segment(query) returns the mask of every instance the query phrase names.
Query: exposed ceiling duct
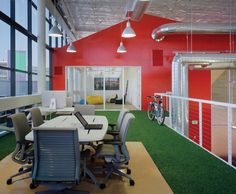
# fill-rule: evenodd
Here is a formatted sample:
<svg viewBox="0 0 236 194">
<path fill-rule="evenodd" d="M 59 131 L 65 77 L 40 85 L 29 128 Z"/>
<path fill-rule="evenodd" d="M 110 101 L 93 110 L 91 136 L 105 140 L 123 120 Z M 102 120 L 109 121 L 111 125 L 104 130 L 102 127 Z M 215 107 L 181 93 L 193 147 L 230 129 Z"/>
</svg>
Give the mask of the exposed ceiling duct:
<svg viewBox="0 0 236 194">
<path fill-rule="evenodd" d="M 136 0 L 133 5 L 133 10 L 130 18 L 132 19 L 130 20 L 136 21 L 140 21 L 142 17 L 147 9 L 150 3 L 150 0 Z"/>
<path fill-rule="evenodd" d="M 179 34 L 184 33 L 201 34 L 222 34 L 235 33 L 236 31 L 236 24 L 230 24 L 232 25 L 227 24 L 199 23 L 171 23 L 163 25 L 162 25 L 154 29 L 151 36 L 156 41 L 162 41 L 167 34 Z"/>
</svg>

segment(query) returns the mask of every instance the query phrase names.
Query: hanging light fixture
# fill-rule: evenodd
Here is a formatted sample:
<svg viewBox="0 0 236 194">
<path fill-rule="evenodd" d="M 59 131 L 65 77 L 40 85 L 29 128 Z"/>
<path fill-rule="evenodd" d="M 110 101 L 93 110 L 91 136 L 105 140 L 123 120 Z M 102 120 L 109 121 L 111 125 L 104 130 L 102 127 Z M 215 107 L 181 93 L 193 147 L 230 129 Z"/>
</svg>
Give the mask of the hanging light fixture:
<svg viewBox="0 0 236 194">
<path fill-rule="evenodd" d="M 55 19 L 53 26 L 50 30 L 49 32 L 49 36 L 54 37 L 61 37 L 63 35 L 61 31 L 59 30 L 58 25 Z"/>
<path fill-rule="evenodd" d="M 73 53 L 77 52 L 77 51 L 73 44 L 72 45 L 72 41 L 70 41 L 70 43 L 66 51 L 66 52 Z"/>
<path fill-rule="evenodd" d="M 126 27 L 123 32 L 122 35 L 123 38 L 131 38 L 136 36 L 136 35 L 134 31 L 131 26 L 129 19 L 126 24 Z"/>
<path fill-rule="evenodd" d="M 122 39 L 120 43 L 120 44 L 117 50 L 117 53 L 126 53 L 127 51 L 123 44 Z"/>
<path fill-rule="evenodd" d="M 49 31 L 49 34 L 48 35 L 52 37 L 59 37 L 63 36 L 62 32 L 59 30 L 57 20 L 56 22 L 56 18 L 54 18 L 54 22 L 52 27 Z M 57 4 L 53 3 L 53 7 L 54 5 L 53 9 L 54 17 L 55 15 L 55 9 L 56 5 Z"/>
</svg>

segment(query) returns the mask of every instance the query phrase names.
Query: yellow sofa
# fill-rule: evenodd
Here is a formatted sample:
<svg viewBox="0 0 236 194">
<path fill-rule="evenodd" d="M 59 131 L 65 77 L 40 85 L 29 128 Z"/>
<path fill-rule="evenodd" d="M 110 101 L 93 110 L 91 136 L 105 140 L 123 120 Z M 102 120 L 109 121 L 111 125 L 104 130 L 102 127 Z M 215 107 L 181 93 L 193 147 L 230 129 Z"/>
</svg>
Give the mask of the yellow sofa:
<svg viewBox="0 0 236 194">
<path fill-rule="evenodd" d="M 103 104 L 103 97 L 101 96 L 88 96 L 87 95 L 86 100 L 88 103 L 89 104 L 93 104 L 94 105 L 99 104 Z"/>
</svg>

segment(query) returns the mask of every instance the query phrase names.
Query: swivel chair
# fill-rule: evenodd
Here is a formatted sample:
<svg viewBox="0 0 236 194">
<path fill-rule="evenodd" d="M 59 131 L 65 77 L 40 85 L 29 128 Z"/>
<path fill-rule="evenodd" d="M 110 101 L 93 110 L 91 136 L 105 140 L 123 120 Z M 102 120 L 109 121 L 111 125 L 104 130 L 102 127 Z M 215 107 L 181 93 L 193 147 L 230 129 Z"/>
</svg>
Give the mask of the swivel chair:
<svg viewBox="0 0 236 194">
<path fill-rule="evenodd" d="M 32 177 L 32 182 L 30 188 L 32 189 L 38 186 L 38 184 L 53 184 L 58 186 L 58 184 L 64 188 L 55 192 L 58 193 L 71 194 L 74 193 L 82 193 L 86 194 L 89 192 L 82 192 L 75 190 L 67 189 L 74 185 L 78 184 L 80 181 L 81 168 L 80 167 L 80 153 L 78 139 L 78 133 L 77 129 L 69 128 L 41 128 L 33 128 L 34 134 L 34 151 L 35 157 L 33 170 Z M 36 192 L 37 194 L 44 193 L 52 193 L 56 191 L 49 191 L 40 192 Z"/>
<path fill-rule="evenodd" d="M 43 124 L 44 122 L 43 117 L 39 108 L 35 107 L 36 108 L 32 108 L 28 111 L 32 114 L 31 115 L 33 127 L 37 127 Z"/>
<path fill-rule="evenodd" d="M 15 130 L 16 146 L 14 151 L 12 154 L 12 160 L 17 163 L 20 164 L 27 164 L 29 165 L 22 166 L 19 170 L 19 172 L 9 177 L 6 182 L 8 185 L 13 183 L 13 178 L 29 172 L 31 171 L 32 167 L 32 165 L 31 164 L 33 159 L 32 142 L 25 140 L 25 136 L 31 131 L 31 129 L 29 125 L 26 117 L 24 113 L 17 113 L 10 116 L 11 120 L 12 120 L 13 126 Z M 20 179 L 19 179 L 17 180 L 22 180 Z"/>
<path fill-rule="evenodd" d="M 127 165 L 130 159 L 129 153 L 126 144 L 126 138 L 129 126 L 130 126 L 131 121 L 135 118 L 133 114 L 131 113 L 127 113 L 124 118 L 123 122 L 121 126 L 118 140 L 114 141 L 114 140 L 109 142 L 107 141 L 106 143 L 98 145 L 98 146 L 95 157 L 97 158 L 101 158 L 104 160 L 105 164 L 104 163 L 105 168 L 103 170 L 106 174 L 106 175 L 100 186 L 106 187 L 105 186 L 105 184 L 109 178 L 112 174 L 116 174 L 120 176 L 124 177 L 128 179 L 131 186 L 132 186 L 136 183 L 134 181 L 128 174 L 132 173 L 131 172 Z M 127 170 L 127 174 L 121 171 L 122 169 L 126 169 Z"/>
</svg>

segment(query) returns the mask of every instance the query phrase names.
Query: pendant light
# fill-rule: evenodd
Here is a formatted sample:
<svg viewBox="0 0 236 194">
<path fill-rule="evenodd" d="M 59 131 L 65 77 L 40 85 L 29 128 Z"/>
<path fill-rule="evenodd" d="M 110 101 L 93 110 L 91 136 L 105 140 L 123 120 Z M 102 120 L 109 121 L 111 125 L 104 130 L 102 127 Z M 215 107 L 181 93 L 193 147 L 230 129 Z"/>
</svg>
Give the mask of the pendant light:
<svg viewBox="0 0 236 194">
<path fill-rule="evenodd" d="M 56 22 L 56 18 L 54 18 L 54 22 L 52 27 L 49 31 L 49 34 L 48 35 L 52 37 L 62 37 L 63 35 L 61 31 L 59 30 L 57 20 Z M 54 17 L 55 15 L 55 8 L 56 4 L 54 2 L 53 4 L 54 8 L 53 9 Z"/>
<path fill-rule="evenodd" d="M 126 53 L 127 51 L 123 44 L 122 40 L 122 36 L 119 38 L 121 38 L 119 48 L 118 46 L 117 53 Z M 121 25 L 120 32 L 122 32 L 122 23 L 124 22 L 121 22 Z"/>
<path fill-rule="evenodd" d="M 61 31 L 59 30 L 58 25 L 55 19 L 53 26 L 50 30 L 49 32 L 49 36 L 54 37 L 61 37 L 63 35 Z"/>
<path fill-rule="evenodd" d="M 66 51 L 66 52 L 73 53 L 77 52 L 77 51 L 73 44 L 72 45 L 72 41 L 70 41 L 70 43 Z"/>
<path fill-rule="evenodd" d="M 123 38 L 131 38 L 136 36 L 136 35 L 134 31 L 131 26 L 129 19 L 126 24 L 126 27 L 123 32 L 122 35 Z"/>
<path fill-rule="evenodd" d="M 122 39 L 120 43 L 120 44 L 117 50 L 117 53 L 126 53 L 127 51 L 123 44 Z"/>
</svg>

